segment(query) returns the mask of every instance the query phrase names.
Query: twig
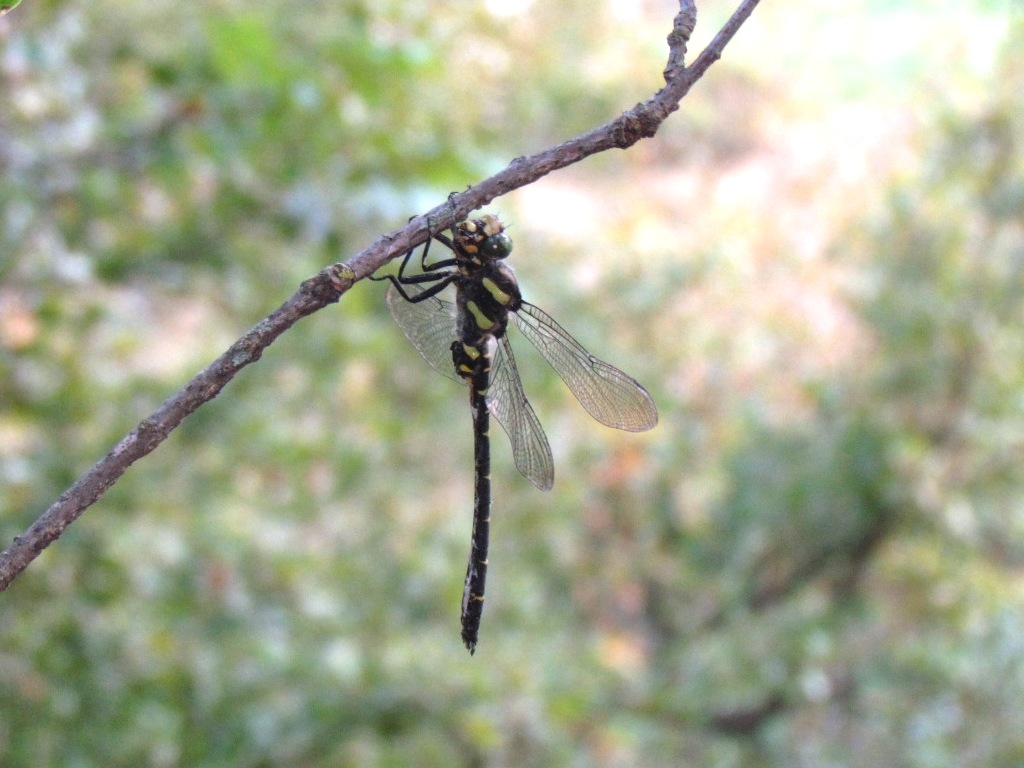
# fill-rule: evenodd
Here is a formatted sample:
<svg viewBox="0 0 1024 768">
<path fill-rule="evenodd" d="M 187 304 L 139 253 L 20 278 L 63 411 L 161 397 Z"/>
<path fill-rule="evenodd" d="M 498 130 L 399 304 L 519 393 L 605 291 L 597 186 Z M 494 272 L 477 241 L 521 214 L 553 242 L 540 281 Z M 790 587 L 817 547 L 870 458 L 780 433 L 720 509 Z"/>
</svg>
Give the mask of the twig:
<svg viewBox="0 0 1024 768">
<path fill-rule="evenodd" d="M 382 237 L 347 262 L 330 266 L 303 283 L 298 292 L 267 318 L 256 325 L 192 381 L 147 418 L 58 498 L 41 516 L 0 555 L 0 592 L 52 542 L 112 485 L 136 461 L 154 450 L 184 418 L 213 398 L 243 368 L 259 359 L 266 348 L 298 320 L 337 301 L 355 282 L 373 273 L 389 260 L 426 241 L 432 235 L 447 228 L 495 198 L 593 154 L 613 148 L 624 149 L 654 133 L 698 79 L 710 67 L 760 0 L 745 0 L 691 67 L 683 67 L 687 43 L 697 21 L 694 0 L 680 0 L 680 9 L 668 38 L 670 53 L 664 73 L 666 85 L 651 98 L 604 125 L 538 154 L 513 160 L 504 170 L 463 192 L 451 196 L 449 201 Z"/>
</svg>

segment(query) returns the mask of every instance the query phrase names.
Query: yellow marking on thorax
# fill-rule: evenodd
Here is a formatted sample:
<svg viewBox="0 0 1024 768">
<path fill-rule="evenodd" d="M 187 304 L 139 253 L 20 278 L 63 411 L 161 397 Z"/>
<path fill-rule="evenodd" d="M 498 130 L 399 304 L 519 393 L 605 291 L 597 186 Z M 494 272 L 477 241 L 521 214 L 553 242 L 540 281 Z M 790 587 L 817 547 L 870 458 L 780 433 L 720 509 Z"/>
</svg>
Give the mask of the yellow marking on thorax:
<svg viewBox="0 0 1024 768">
<path fill-rule="evenodd" d="M 485 315 L 480 309 L 476 302 L 470 301 L 466 303 L 466 309 L 470 312 L 479 328 L 483 330 L 489 330 L 495 326 L 495 321 Z"/>
<path fill-rule="evenodd" d="M 511 295 L 502 290 L 494 281 L 489 278 L 483 278 L 481 283 L 484 287 L 494 298 L 498 303 L 504 306 L 509 304 L 511 300 Z"/>
</svg>

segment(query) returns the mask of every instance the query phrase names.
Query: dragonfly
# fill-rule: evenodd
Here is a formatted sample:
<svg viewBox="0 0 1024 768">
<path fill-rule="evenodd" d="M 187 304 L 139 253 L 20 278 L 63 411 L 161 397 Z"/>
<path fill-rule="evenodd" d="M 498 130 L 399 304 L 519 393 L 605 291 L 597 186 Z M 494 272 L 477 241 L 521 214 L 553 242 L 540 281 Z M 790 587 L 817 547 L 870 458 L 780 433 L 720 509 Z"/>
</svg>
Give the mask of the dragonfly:
<svg viewBox="0 0 1024 768">
<path fill-rule="evenodd" d="M 506 261 L 512 251 L 512 241 L 499 217 L 490 214 L 454 225 L 450 237 L 440 232 L 432 238 L 449 250 L 452 256 L 428 263 L 429 239 L 420 255 L 418 272 L 410 273 L 415 248 L 407 252 L 397 273 L 370 278 L 390 282 L 385 298 L 392 316 L 410 342 L 434 370 L 468 387 L 474 439 L 474 502 L 471 544 L 461 604 L 462 639 L 471 656 L 476 650 L 484 602 L 490 530 L 491 490 L 490 416 L 496 420 L 508 435 L 516 467 L 538 490 L 550 490 L 554 482 L 554 466 L 550 445 L 535 411 L 527 399 L 507 334 L 509 324 L 514 325 L 537 349 L 592 417 L 610 427 L 633 432 L 647 431 L 657 425 L 658 413 L 651 395 L 641 384 L 620 370 L 592 355 L 545 311 L 523 300 L 513 271 Z M 454 302 L 439 295 L 449 287 L 454 288 Z"/>
</svg>

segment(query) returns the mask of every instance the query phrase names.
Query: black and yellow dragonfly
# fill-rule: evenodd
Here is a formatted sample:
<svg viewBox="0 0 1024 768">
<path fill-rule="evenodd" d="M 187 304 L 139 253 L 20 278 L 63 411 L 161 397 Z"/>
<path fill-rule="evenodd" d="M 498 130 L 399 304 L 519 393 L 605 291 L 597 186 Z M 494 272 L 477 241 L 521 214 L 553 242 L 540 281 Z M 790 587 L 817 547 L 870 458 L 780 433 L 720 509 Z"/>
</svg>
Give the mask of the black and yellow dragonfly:
<svg viewBox="0 0 1024 768">
<path fill-rule="evenodd" d="M 408 274 L 414 249 L 407 253 L 397 274 L 372 278 L 391 281 L 385 298 L 394 319 L 425 360 L 439 373 L 468 385 L 473 422 L 475 466 L 475 499 L 471 547 L 462 600 L 462 639 L 471 654 L 475 651 L 483 608 L 488 553 L 491 498 L 489 420 L 492 414 L 509 436 L 516 466 L 538 489 L 547 490 L 553 486 L 554 470 L 550 445 L 535 413 L 526 397 L 506 332 L 510 320 L 542 354 L 592 417 L 610 427 L 635 432 L 650 430 L 659 420 L 653 399 L 642 385 L 618 369 L 594 357 L 549 315 L 522 299 L 514 273 L 505 261 L 512 251 L 512 242 L 497 216 L 489 215 L 455 225 L 450 238 L 440 233 L 433 238 L 450 250 L 453 257 L 427 263 L 430 241 L 423 247 L 419 273 Z M 438 296 L 448 286 L 454 287 L 454 303 Z"/>
</svg>

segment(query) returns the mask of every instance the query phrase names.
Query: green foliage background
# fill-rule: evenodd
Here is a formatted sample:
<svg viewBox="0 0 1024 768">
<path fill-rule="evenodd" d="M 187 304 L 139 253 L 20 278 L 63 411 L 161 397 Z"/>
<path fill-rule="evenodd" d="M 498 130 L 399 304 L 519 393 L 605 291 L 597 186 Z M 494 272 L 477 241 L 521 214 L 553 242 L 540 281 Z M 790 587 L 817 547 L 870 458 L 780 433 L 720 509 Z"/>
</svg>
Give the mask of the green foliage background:
<svg viewBox="0 0 1024 768">
<path fill-rule="evenodd" d="M 492 573 L 480 647 L 470 659 L 457 637 L 472 492 L 469 419 L 462 391 L 423 365 L 390 320 L 378 285 L 366 283 L 292 331 L 124 478 L 0 597 L 0 764 L 7 766 L 589 765 L 600 766 L 1006 766 L 1024 763 L 1024 310 L 1024 20 L 1013 2 L 892 2 L 764 4 L 656 139 L 546 178 L 492 206 L 512 223 L 523 289 L 593 349 L 648 385 L 663 421 L 649 435 L 618 434 L 592 423 L 537 358 L 521 354 L 526 385 L 556 450 L 556 489 L 541 495 L 516 473 L 504 444 L 496 446 Z M 312 274 L 508 162 L 604 121 L 657 89 L 673 3 L 154 2 L 27 2 L 0 20 L 0 540 L 7 543 L 125 433 Z M 703 3 L 693 54 L 731 9 Z"/>
</svg>

